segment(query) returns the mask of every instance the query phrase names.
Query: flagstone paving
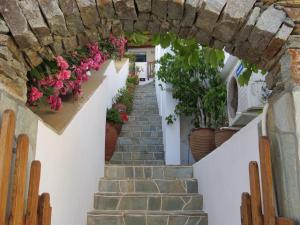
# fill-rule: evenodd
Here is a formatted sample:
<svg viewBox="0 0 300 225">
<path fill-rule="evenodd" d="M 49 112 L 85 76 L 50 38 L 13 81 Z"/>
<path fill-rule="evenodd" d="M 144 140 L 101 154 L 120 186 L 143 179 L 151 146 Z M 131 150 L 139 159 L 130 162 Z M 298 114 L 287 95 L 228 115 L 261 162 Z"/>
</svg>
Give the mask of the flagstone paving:
<svg viewBox="0 0 300 225">
<path fill-rule="evenodd" d="M 154 83 L 143 86 L 139 86 L 136 91 L 135 95 L 133 112 L 129 118 L 129 122 L 123 126 L 121 134 L 118 140 L 118 144 L 117 149 L 108 165 L 105 166 L 105 176 L 99 180 L 99 192 L 94 195 L 94 210 L 88 213 L 88 225 L 208 225 L 208 217 L 206 213 L 202 211 L 203 205 L 203 197 L 198 194 L 198 185 L 197 180 L 193 178 L 193 169 L 189 166 L 165 166 L 161 118 L 159 114 L 155 92 Z"/>
</svg>

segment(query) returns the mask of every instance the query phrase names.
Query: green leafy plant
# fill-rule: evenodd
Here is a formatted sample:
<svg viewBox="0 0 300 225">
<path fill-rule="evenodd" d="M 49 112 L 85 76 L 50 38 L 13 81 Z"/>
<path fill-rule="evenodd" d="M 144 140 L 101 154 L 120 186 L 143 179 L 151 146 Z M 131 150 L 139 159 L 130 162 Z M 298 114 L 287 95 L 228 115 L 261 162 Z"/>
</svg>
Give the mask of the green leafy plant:
<svg viewBox="0 0 300 225">
<path fill-rule="evenodd" d="M 150 33 L 142 32 L 135 32 L 131 33 L 127 33 L 126 35 L 126 39 L 127 38 L 131 45 L 138 46 L 144 45 L 150 42 L 151 42 L 151 35 L 148 34 Z"/>
<path fill-rule="evenodd" d="M 197 41 L 193 39 L 189 39 L 185 40 L 181 39 L 176 35 L 172 33 L 167 33 L 163 34 L 157 34 L 153 36 L 152 40 L 154 45 L 161 45 L 163 49 L 172 46 L 173 49 L 178 49 L 182 47 L 182 42 L 186 42 L 190 46 L 185 53 L 185 59 L 188 65 L 192 65 L 196 64 L 199 59 L 197 56 L 197 52 L 198 48 L 196 46 L 198 45 Z M 205 53 L 204 57 L 205 63 L 209 64 L 211 67 L 216 68 L 223 65 L 224 60 L 225 56 L 223 50 L 214 49 L 204 45 L 203 50 Z M 259 72 L 258 66 L 254 64 L 247 62 L 243 60 L 242 62 L 245 69 L 243 73 L 240 76 L 238 80 L 241 86 L 247 85 L 251 77 L 252 73 L 256 73 Z M 262 74 L 266 75 L 266 71 L 262 70 Z"/>
<path fill-rule="evenodd" d="M 239 76 L 238 81 L 241 86 L 249 85 L 248 84 L 251 77 L 252 73 L 258 73 L 259 71 L 257 65 L 249 63 L 245 61 L 242 61 L 242 63 L 245 69 L 243 73 Z M 265 75 L 266 73 L 266 71 L 262 70 L 262 74 Z"/>
<path fill-rule="evenodd" d="M 163 34 L 157 34 L 153 36 L 152 40 L 154 45 L 161 45 L 162 48 L 167 48 L 171 46 L 173 50 L 177 50 L 181 52 L 181 56 L 185 61 L 187 66 L 193 66 L 197 64 L 201 60 L 212 67 L 216 68 L 223 65 L 224 60 L 225 56 L 224 52 L 221 50 L 215 49 L 205 46 L 199 47 L 198 42 L 194 39 L 183 39 L 179 38 L 176 34 L 170 33 Z M 199 49 L 202 49 L 205 53 L 204 58 L 200 59 L 199 54 Z"/>
<path fill-rule="evenodd" d="M 112 109 L 107 109 L 107 113 L 106 118 L 107 122 L 109 122 L 119 124 L 123 124 L 123 120 L 121 119 L 120 114 L 118 110 L 114 108 L 110 108 Z"/>
<path fill-rule="evenodd" d="M 158 79 L 166 83 L 172 84 L 172 89 L 173 97 L 178 100 L 175 110 L 175 115 L 184 115 L 193 117 L 193 122 L 195 127 L 211 127 L 216 128 L 222 126 L 226 123 L 226 87 L 221 78 L 217 68 L 206 60 L 209 51 L 205 48 L 199 46 L 192 41 L 186 40 L 178 40 L 176 46 L 172 45 L 171 48 L 174 54 L 165 54 L 160 60 L 160 69 L 157 74 Z M 189 63 L 187 63 L 187 52 L 191 50 L 194 58 L 190 58 Z M 172 115 L 166 118 L 168 123 L 174 120 Z M 222 61 L 218 62 L 218 67 L 222 65 Z"/>
<path fill-rule="evenodd" d="M 127 88 L 123 88 L 119 90 L 114 100 L 115 104 L 116 103 L 124 104 L 127 108 L 127 113 L 130 114 L 132 112 L 133 108 L 133 104 L 134 96 L 132 92 L 130 92 Z"/>
<path fill-rule="evenodd" d="M 139 84 L 139 80 L 138 76 L 131 76 L 127 78 L 127 85 L 130 84 L 138 85 Z"/>
<path fill-rule="evenodd" d="M 176 116 L 177 115 L 171 114 L 165 118 L 168 125 L 169 125 L 173 124 L 176 120 L 177 119 Z"/>
</svg>

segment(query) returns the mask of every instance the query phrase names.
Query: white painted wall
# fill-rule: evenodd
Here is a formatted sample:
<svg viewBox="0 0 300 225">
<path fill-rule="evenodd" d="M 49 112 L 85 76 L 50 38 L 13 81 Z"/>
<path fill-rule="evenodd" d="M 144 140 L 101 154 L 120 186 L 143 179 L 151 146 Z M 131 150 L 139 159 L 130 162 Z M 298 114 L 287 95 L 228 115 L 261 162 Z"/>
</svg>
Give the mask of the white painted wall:
<svg viewBox="0 0 300 225">
<path fill-rule="evenodd" d="M 160 114 L 162 118 L 162 122 L 163 140 L 165 152 L 165 160 L 167 165 L 181 165 L 180 140 L 180 117 L 172 124 L 168 125 L 165 118 L 171 114 L 174 114 L 174 111 L 177 104 L 177 100 L 172 97 L 171 87 L 160 81 L 156 79 L 156 91 L 159 109 Z M 170 51 L 170 49 L 162 49 L 159 45 L 156 48 L 156 60 L 158 60 L 166 53 Z M 159 69 L 159 65 L 156 65 L 156 71 L 160 70 Z"/>
<path fill-rule="evenodd" d="M 208 213 L 209 219 L 209 225 L 240 225 L 241 223 L 240 215 L 241 195 L 244 192 L 250 192 L 248 166 L 250 161 L 255 161 L 259 162 L 259 152 L 258 148 L 259 138 L 258 126 L 261 120 L 260 117 L 258 117 L 237 133 L 232 138 L 206 157 L 194 165 L 194 177 L 198 179 L 199 183 L 199 193 L 204 195 L 204 211 Z"/>
<path fill-rule="evenodd" d="M 93 209 L 93 195 L 97 190 L 99 178 L 103 176 L 105 162 L 104 157 L 105 153 L 105 137 L 106 109 L 111 106 L 113 98 L 119 89 L 123 87 L 127 78 L 129 65 L 127 60 L 127 62 L 118 73 L 113 62 L 111 62 L 105 72 L 106 78 L 93 95 L 78 113 L 66 129 L 62 135 L 58 135 L 41 121 L 38 122 L 38 129 L 36 153 L 36 159 L 41 161 L 42 165 L 42 172 L 40 188 L 41 193 L 48 192 L 51 194 L 52 214 L 52 225 L 82 225 L 86 224 L 87 212 Z"/>
</svg>

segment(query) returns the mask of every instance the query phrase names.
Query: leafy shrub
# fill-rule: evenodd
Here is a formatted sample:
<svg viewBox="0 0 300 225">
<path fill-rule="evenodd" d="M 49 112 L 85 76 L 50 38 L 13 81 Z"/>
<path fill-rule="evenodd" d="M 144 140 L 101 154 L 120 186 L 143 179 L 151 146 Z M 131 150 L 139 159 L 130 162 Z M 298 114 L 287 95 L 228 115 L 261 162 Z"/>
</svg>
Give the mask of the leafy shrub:
<svg viewBox="0 0 300 225">
<path fill-rule="evenodd" d="M 132 112 L 133 107 L 133 103 L 134 97 L 133 93 L 128 90 L 127 88 L 124 88 L 119 90 L 114 100 L 115 103 L 118 103 L 126 105 L 128 114 Z"/>
<path fill-rule="evenodd" d="M 127 84 L 131 84 L 138 85 L 139 84 L 139 80 L 138 76 L 134 75 L 135 76 L 129 76 L 127 79 Z"/>
<path fill-rule="evenodd" d="M 107 109 L 106 121 L 109 122 L 110 122 L 118 124 L 123 124 L 123 121 L 118 110 L 114 108 L 110 108 L 112 109 Z"/>
</svg>

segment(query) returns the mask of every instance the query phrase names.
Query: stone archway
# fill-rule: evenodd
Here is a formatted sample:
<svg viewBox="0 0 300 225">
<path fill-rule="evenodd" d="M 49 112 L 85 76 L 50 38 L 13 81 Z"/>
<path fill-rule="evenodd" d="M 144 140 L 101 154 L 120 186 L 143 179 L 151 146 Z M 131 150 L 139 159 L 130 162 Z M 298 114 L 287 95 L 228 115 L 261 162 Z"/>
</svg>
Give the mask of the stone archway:
<svg viewBox="0 0 300 225">
<path fill-rule="evenodd" d="M 56 1 L 48 0 L 0 0 L 0 41 L 1 49 L 0 62 L 1 84 L 9 91 L 17 97 L 25 99 L 25 86 L 26 70 L 41 63 L 42 58 L 50 58 L 65 51 L 71 50 L 84 45 L 89 41 L 97 40 L 98 36 L 107 37 L 111 31 L 116 34 L 121 34 L 122 32 L 147 31 L 154 33 L 171 31 L 182 37 L 195 37 L 199 43 L 221 49 L 225 48 L 227 52 L 253 63 L 257 63 L 262 68 L 271 70 L 280 58 L 283 53 L 281 49 L 293 30 L 294 23 L 287 15 L 290 11 L 279 5 L 270 5 L 270 1 L 244 0 L 137 0 L 60 0 Z"/>
<path fill-rule="evenodd" d="M 300 98 L 299 94 L 300 76 L 299 68 L 300 48 L 299 28 L 300 20 L 300 2 L 295 0 L 278 1 L 272 0 L 56 0 L 0 0 L 0 88 L 24 102 L 26 98 L 26 76 L 27 70 L 40 64 L 43 58 L 49 58 L 84 45 L 90 41 L 97 40 L 99 36 L 107 37 L 110 33 L 119 34 L 123 32 L 146 31 L 153 33 L 173 32 L 184 38 L 195 37 L 199 43 L 221 49 L 225 48 L 228 53 L 239 57 L 270 71 L 267 79 L 269 88 L 277 90 L 278 94 L 274 95 L 270 102 L 270 112 L 269 119 L 272 125 L 270 128 L 272 141 L 274 148 L 275 162 L 281 161 L 281 168 L 276 168 L 280 211 L 283 215 L 300 220 L 299 216 L 300 200 L 299 190 L 300 186 L 299 146 L 300 140 L 299 129 L 296 125 L 300 117 L 300 113 L 293 111 L 282 111 L 279 104 L 288 102 L 291 109 L 299 105 Z M 289 118 L 291 127 L 287 127 L 278 122 L 284 118 Z M 287 187 L 284 182 L 292 177 L 294 181 L 289 183 L 297 188 Z M 296 158 L 292 163 L 288 160 L 291 155 Z M 288 148 L 287 154 L 281 154 Z"/>
</svg>

